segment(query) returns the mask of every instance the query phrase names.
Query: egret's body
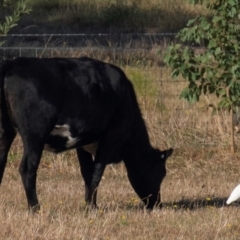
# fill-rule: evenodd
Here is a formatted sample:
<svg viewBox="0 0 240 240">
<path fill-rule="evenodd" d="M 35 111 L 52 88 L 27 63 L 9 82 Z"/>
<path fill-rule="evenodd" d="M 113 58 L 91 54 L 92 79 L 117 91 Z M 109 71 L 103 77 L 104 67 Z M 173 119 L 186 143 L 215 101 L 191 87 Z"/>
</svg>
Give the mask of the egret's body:
<svg viewBox="0 0 240 240">
<path fill-rule="evenodd" d="M 235 187 L 228 199 L 226 203 L 229 204 L 239 199 L 240 197 L 240 183 L 239 185 Z"/>
</svg>

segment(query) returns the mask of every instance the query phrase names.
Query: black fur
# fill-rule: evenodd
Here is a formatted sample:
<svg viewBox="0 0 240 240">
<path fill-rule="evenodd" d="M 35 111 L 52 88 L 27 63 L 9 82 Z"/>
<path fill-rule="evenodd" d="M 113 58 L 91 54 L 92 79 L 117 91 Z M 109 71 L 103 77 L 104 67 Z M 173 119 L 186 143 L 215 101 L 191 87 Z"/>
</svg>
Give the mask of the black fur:
<svg viewBox="0 0 240 240">
<path fill-rule="evenodd" d="M 96 205 L 97 188 L 107 164 L 123 160 L 126 166 L 129 180 L 134 189 L 149 209 L 160 203 L 160 185 L 166 173 L 165 164 L 166 160 L 172 153 L 172 149 L 161 151 L 152 147 L 150 143 L 146 127 L 139 108 L 133 87 L 121 69 L 113 65 L 89 58 L 69 59 L 60 58 L 48 59 L 26 58 L 19 58 L 1 64 L 0 73 L 1 100 L 0 109 L 0 182 L 2 178 L 7 159 L 7 153 L 18 130 L 23 142 L 24 154 L 19 168 L 27 198 L 29 207 L 33 209 L 39 209 L 39 204 L 36 192 L 36 174 L 45 144 L 52 147 L 56 153 L 72 148 L 76 149 L 86 190 L 85 195 L 85 202 Z M 67 137 L 54 136 L 50 134 L 55 126 L 59 126 L 68 125 L 72 137 L 78 140 L 72 147 L 66 148 Z M 91 153 L 87 152 L 84 146 L 94 142 L 98 144 L 94 160 Z"/>
</svg>

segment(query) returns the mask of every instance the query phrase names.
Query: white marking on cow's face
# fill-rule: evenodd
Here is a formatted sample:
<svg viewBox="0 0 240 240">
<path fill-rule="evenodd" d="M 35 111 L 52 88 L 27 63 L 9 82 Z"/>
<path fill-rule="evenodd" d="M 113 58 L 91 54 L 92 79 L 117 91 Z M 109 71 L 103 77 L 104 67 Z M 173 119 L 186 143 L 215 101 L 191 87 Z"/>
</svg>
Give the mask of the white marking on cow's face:
<svg viewBox="0 0 240 240">
<path fill-rule="evenodd" d="M 161 154 L 161 158 L 164 159 L 165 157 L 165 155 L 163 154 Z"/>
<path fill-rule="evenodd" d="M 68 139 L 66 143 L 66 148 L 69 148 L 73 146 L 77 143 L 77 138 L 73 138 L 71 135 L 71 132 L 68 130 L 70 129 L 69 125 L 65 124 L 63 125 L 55 125 L 55 126 L 52 132 L 51 131 L 51 135 L 56 135 L 64 137 L 67 137 Z"/>
</svg>

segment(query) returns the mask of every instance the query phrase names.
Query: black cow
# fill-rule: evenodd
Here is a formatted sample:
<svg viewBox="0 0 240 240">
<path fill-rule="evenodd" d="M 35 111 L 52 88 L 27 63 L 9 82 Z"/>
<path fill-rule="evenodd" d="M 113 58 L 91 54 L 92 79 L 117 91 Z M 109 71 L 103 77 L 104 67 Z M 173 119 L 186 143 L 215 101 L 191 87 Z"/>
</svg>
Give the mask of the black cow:
<svg viewBox="0 0 240 240">
<path fill-rule="evenodd" d="M 22 138 L 24 150 L 23 157 L 19 169 L 26 194 L 29 208 L 34 211 L 39 210 L 39 203 L 36 192 L 36 179 L 38 166 L 44 149 L 56 153 L 75 148 L 77 153 L 82 175 L 85 182 L 85 201 L 91 205 L 96 206 L 97 188 L 107 164 L 124 161 L 130 183 L 148 209 L 160 204 L 160 185 L 166 173 L 165 165 L 166 159 L 173 153 L 172 149 L 162 151 L 153 148 L 150 144 L 148 133 L 137 102 L 133 87 L 121 69 L 113 65 L 85 57 L 77 59 L 53 58 L 54 59 L 20 58 L 2 63 L 0 69 L 0 181 L 1 183 L 6 163 L 8 152 L 17 131 Z"/>
</svg>

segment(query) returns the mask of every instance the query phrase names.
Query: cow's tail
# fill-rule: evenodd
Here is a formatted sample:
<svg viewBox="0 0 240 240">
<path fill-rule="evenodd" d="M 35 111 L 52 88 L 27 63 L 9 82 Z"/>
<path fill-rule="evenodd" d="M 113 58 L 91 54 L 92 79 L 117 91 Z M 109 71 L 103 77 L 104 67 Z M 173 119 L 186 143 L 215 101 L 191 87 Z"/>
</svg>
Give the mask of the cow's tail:
<svg viewBox="0 0 240 240">
<path fill-rule="evenodd" d="M 8 61 L 4 61 L 0 63 L 0 135 L 7 132 L 14 132 L 9 113 L 7 105 L 7 102 L 4 90 L 4 86 L 5 76 L 7 72 L 8 65 Z"/>
<path fill-rule="evenodd" d="M 4 91 L 3 93 L 4 89 L 3 91 L 4 87 L 4 78 L 5 74 L 6 62 L 4 61 L 3 60 L 0 64 L 0 107 L 2 113 L 2 110 L 2 105 L 4 102 Z M 2 114 L 1 112 L 1 116 Z"/>
<path fill-rule="evenodd" d="M 5 77 L 8 71 L 8 66 L 9 66 L 7 62 L 0 62 L 0 152 L 1 150 L 0 159 L 0 184 L 1 184 L 7 160 L 7 156 L 12 143 L 16 135 L 16 131 L 11 121 L 7 105 L 7 101 L 5 92 L 4 87 L 4 82 L 6 78 L 7 77 Z"/>
</svg>

